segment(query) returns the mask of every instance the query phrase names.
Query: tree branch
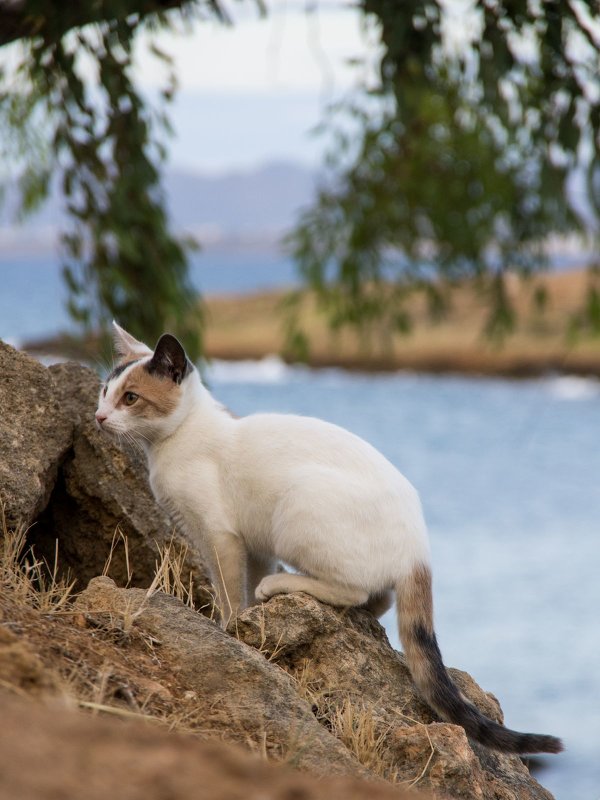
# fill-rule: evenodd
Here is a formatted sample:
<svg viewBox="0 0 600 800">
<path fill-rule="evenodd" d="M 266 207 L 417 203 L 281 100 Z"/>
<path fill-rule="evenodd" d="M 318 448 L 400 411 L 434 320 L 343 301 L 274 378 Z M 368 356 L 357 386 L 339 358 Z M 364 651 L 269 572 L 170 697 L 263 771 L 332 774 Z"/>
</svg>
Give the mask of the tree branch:
<svg viewBox="0 0 600 800">
<path fill-rule="evenodd" d="M 116 19 L 123 19 L 132 15 L 143 17 L 155 13 L 165 12 L 171 9 L 198 6 L 198 0 L 104 0 L 97 2 L 86 0 L 72 0 L 58 3 L 53 0 L 39 0 L 33 3 L 26 0 L 0 0 L 0 47 L 22 38 L 41 37 L 54 40 L 71 29 L 89 24 Z M 221 0 L 204 0 L 203 5 L 208 6 L 211 12 L 224 23 L 229 21 L 226 11 L 221 4 Z"/>
</svg>

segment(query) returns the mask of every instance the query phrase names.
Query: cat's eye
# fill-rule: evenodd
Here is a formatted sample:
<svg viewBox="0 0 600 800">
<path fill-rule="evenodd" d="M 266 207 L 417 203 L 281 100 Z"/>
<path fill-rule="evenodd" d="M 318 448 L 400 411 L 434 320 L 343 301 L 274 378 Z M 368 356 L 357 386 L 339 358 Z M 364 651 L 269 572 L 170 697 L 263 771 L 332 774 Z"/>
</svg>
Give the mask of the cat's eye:
<svg viewBox="0 0 600 800">
<path fill-rule="evenodd" d="M 125 405 L 130 406 L 132 405 L 137 401 L 139 396 L 133 392 L 126 392 L 123 397 L 123 398 Z"/>
</svg>

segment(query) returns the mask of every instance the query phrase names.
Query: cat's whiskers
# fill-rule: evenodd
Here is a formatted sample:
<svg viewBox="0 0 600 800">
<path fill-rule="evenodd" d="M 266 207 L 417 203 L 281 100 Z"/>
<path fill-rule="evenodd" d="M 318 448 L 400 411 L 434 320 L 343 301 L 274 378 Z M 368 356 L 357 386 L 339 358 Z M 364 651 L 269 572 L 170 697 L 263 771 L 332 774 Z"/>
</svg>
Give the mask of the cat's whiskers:
<svg viewBox="0 0 600 800">
<path fill-rule="evenodd" d="M 123 434 L 125 441 L 130 444 L 132 448 L 143 454 L 144 450 L 138 439 L 129 432 L 124 430 Z M 142 437 L 146 439 L 148 437 Z"/>
</svg>

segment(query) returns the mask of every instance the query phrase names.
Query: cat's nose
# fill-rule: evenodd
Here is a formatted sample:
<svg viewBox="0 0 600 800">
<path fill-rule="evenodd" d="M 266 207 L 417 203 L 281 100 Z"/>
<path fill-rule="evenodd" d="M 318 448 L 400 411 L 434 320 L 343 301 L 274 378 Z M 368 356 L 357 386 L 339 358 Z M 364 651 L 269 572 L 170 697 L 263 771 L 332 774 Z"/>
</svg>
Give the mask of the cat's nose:
<svg viewBox="0 0 600 800">
<path fill-rule="evenodd" d="M 98 411 L 95 414 L 96 421 L 100 426 L 107 418 L 107 416 Z"/>
</svg>

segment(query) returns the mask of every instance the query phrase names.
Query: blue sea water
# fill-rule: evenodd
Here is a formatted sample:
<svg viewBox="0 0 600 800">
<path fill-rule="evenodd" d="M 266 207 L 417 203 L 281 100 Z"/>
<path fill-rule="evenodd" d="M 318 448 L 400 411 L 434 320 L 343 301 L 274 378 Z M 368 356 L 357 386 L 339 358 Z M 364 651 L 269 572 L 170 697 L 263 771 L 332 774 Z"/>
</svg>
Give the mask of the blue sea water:
<svg viewBox="0 0 600 800">
<path fill-rule="evenodd" d="M 404 374 L 363 376 L 335 370 L 316 371 L 282 364 L 276 358 L 257 363 L 214 364 L 208 374 L 212 390 L 229 408 L 240 415 L 267 410 L 315 415 L 341 425 L 366 438 L 403 471 L 420 491 L 432 540 L 437 633 L 446 664 L 467 670 L 502 702 L 506 724 L 518 730 L 550 733 L 563 737 L 567 750 L 563 755 L 539 758 L 543 767 L 536 776 L 560 800 L 598 800 L 600 796 L 600 581 L 597 576 L 600 563 L 600 447 L 600 382 L 564 377 L 517 382 L 513 381 Z M 394 611 L 383 618 L 391 643 L 399 648 Z"/>
<path fill-rule="evenodd" d="M 57 256 L 7 256 L 0 251 L 0 339 L 20 342 L 44 337 L 74 327 L 66 311 L 67 294 L 61 276 L 61 269 Z M 298 281 L 292 262 L 274 251 L 252 250 L 243 253 L 208 250 L 192 254 L 190 265 L 190 277 L 194 288 L 206 294 L 239 293 L 291 286 Z"/>
<path fill-rule="evenodd" d="M 269 410 L 317 415 L 344 426 L 370 441 L 404 472 L 420 491 L 432 540 L 437 633 L 446 663 L 469 671 L 482 686 L 500 698 L 509 727 L 563 736 L 567 749 L 563 755 L 541 759 L 544 767 L 536 776 L 560 800 L 599 800 L 600 796 L 600 489 L 600 382 L 568 376 L 522 381 L 396 374 L 363 376 L 335 370 L 316 371 L 287 366 L 272 357 L 261 362 L 212 364 L 207 376 L 214 393 L 237 414 Z M 37 260 L 8 261 L 0 259 L 0 337 L 20 341 L 65 327 L 58 267 Z M 224 256 L 195 268 L 194 281 L 206 290 L 239 292 L 289 284 L 293 279 L 291 264 L 257 254 L 253 257 Z M 391 642 L 399 646 L 392 613 L 384 619 Z"/>
</svg>

